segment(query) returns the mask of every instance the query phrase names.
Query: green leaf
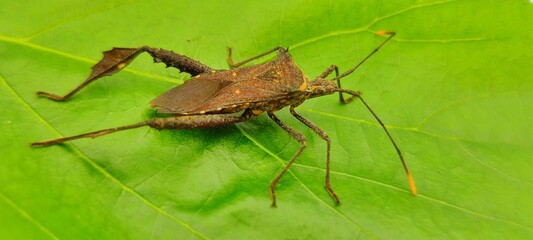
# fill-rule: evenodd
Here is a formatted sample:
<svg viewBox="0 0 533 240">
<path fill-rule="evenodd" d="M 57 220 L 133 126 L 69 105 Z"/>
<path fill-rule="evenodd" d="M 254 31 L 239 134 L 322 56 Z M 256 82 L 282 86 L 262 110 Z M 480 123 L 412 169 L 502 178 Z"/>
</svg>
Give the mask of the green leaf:
<svg viewBox="0 0 533 240">
<path fill-rule="evenodd" d="M 41 5 L 24 1 L 5 2 L 0 9 L 0 141 L 2 156 L 0 162 L 0 235 L 4 239 L 124 239 L 200 239 L 434 239 L 438 238 L 485 239 L 527 239 L 533 236 L 533 166 L 530 162 L 533 151 L 533 85 L 532 50 L 533 3 L 524 0 L 499 2 L 475 1 L 245 1 L 229 3 L 225 1 L 57 1 Z M 146 45 L 174 50 L 218 69 L 226 69 L 226 46 L 233 46 L 236 59 L 244 59 L 276 46 L 289 46 L 296 61 L 311 79 L 332 64 L 337 64 L 342 72 L 364 57 L 384 39 L 373 32 L 384 29 L 397 31 L 396 37 L 352 75 L 343 80 L 343 87 L 362 91 L 366 100 L 386 124 L 402 150 L 418 187 L 418 197 L 411 196 L 403 169 L 393 148 L 383 131 L 359 101 L 341 106 L 334 95 L 307 101 L 296 110 L 320 126 L 329 134 L 332 144 L 332 185 L 343 204 L 336 207 L 323 187 L 326 151 L 325 142 L 283 110 L 278 114 L 281 119 L 307 136 L 309 146 L 277 186 L 278 208 L 270 208 L 269 183 L 299 148 L 299 144 L 264 115 L 236 126 L 184 131 L 156 131 L 148 128 L 126 131 L 95 139 L 85 139 L 47 148 L 30 148 L 28 143 L 139 122 L 154 116 L 147 102 L 166 90 L 188 79 L 189 75 L 154 64 L 148 55 L 142 55 L 122 72 L 95 82 L 68 101 L 60 103 L 37 97 L 34 92 L 42 90 L 63 95 L 85 79 L 103 51 L 114 47 L 135 47 Z"/>
</svg>

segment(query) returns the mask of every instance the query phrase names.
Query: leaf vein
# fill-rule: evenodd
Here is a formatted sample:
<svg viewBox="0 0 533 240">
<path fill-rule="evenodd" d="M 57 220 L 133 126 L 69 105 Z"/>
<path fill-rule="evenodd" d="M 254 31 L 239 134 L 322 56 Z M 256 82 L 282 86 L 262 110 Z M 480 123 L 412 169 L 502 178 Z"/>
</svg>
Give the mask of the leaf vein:
<svg viewBox="0 0 533 240">
<path fill-rule="evenodd" d="M 444 1 L 440 1 L 428 3 L 418 4 L 420 5 L 414 5 L 385 15 L 374 19 L 373 21 L 363 28 L 364 29 L 368 29 L 372 26 L 381 21 L 404 13 L 417 9 L 422 8 L 430 7 L 449 3 L 459 1 L 457 0 L 446 0 Z"/>
<path fill-rule="evenodd" d="M 38 220 L 33 217 L 26 211 L 16 204 L 10 199 L 1 192 L 0 193 L 0 198 L 4 200 L 7 204 L 13 208 L 24 218 L 25 218 L 35 225 L 43 232 L 50 236 L 51 238 L 55 239 L 59 239 L 57 236 L 52 233 L 50 229 L 49 229 L 38 221 Z"/>
<path fill-rule="evenodd" d="M 312 191 L 289 169 L 287 172 L 291 174 L 297 182 L 299 182 L 302 187 L 307 191 L 321 203 L 335 213 L 339 215 L 359 230 L 369 236 L 374 238 L 378 238 L 377 236 L 370 232 L 364 229 L 344 214 L 325 202 L 320 198 Z M 237 125 L 235 125 L 240 132 L 262 150 L 280 162 L 282 166 L 286 166 L 286 162 L 279 156 L 275 154 L 261 144 L 254 138 L 244 130 L 244 129 Z"/>
<path fill-rule="evenodd" d="M 417 196 L 439 204 L 461 211 L 468 213 L 488 219 L 495 220 L 503 222 L 520 227 L 521 228 L 531 231 L 533 231 L 533 228 L 502 218 L 492 216 L 488 215 L 456 205 L 421 194 L 417 194 L 416 198 Z M 372 183 L 391 189 L 398 191 L 404 192 L 410 194 L 410 191 L 387 184 L 369 179 L 357 176 L 347 173 L 330 170 L 331 174 L 334 174 L 343 176 L 357 179 L 361 181 L 364 181 Z M 325 169 L 318 167 L 306 165 L 298 163 L 294 163 L 293 166 L 295 166 L 323 171 L 325 172 Z"/>
<path fill-rule="evenodd" d="M 14 38 L 0 35 L 0 41 L 21 45 L 28 48 L 57 55 L 65 58 L 87 63 L 92 64 L 98 63 L 95 60 L 77 55 L 69 53 L 59 50 L 50 48 L 40 45 L 25 41 L 24 39 Z M 136 75 L 159 80 L 176 84 L 182 83 L 183 81 L 173 78 L 166 77 L 161 75 L 144 72 L 142 71 L 126 68 L 121 71 L 129 72 Z"/>
<path fill-rule="evenodd" d="M 68 18 L 53 24 L 46 27 L 41 30 L 34 33 L 24 38 L 24 40 L 28 41 L 38 37 L 64 24 L 78 19 L 82 19 L 98 13 L 100 13 L 120 7 L 135 2 L 132 0 L 114 5 L 105 5 L 97 8 L 93 11 L 89 11 L 84 14 L 80 14 L 70 18 Z"/>
<path fill-rule="evenodd" d="M 523 183 L 528 185 L 533 186 L 533 184 L 529 182 L 518 179 L 510 175 L 483 161 L 479 158 L 470 150 L 466 147 L 460 141 L 456 141 L 459 146 L 469 155 L 484 166 L 492 171 L 493 171 L 511 180 L 519 183 Z"/>
<path fill-rule="evenodd" d="M 68 145 L 73 148 L 76 153 L 85 161 L 88 163 L 96 170 L 123 189 L 125 191 L 130 193 L 138 198 L 147 205 L 155 210 L 160 213 L 164 215 L 171 220 L 182 226 L 192 233 L 200 238 L 205 239 L 209 239 L 199 232 L 194 229 L 187 223 L 175 217 L 143 196 L 139 193 L 133 189 L 129 187 L 116 178 L 110 173 L 93 161 L 84 153 L 80 149 L 74 145 L 69 143 Z M 55 132 L 60 136 L 64 136 L 58 132 L 58 130 L 53 127 L 28 103 L 23 99 L 18 94 L 8 83 L 1 75 L 0 78 L 5 86 L 11 91 L 15 98 L 28 108 L 32 113 L 48 127 Z"/>
<path fill-rule="evenodd" d="M 397 129 L 414 132 L 419 133 L 453 141 L 458 141 L 456 140 L 464 141 L 481 143 L 485 143 L 484 141 L 472 139 L 468 139 L 455 136 L 447 135 L 435 132 L 428 131 L 420 129 L 417 127 L 410 127 L 394 125 L 389 124 L 385 124 L 388 129 Z M 302 110 L 307 112 L 340 119 L 343 119 L 355 122 L 364 123 L 369 125 L 380 126 L 377 122 L 364 119 L 359 119 L 348 116 L 345 116 L 336 114 L 307 108 L 303 107 L 298 108 Z M 496 143 L 516 146 L 531 147 L 525 145 L 503 142 L 494 142 L 494 141 L 490 143 Z"/>
<path fill-rule="evenodd" d="M 308 39 L 295 44 L 290 48 L 293 49 L 322 40 L 327 38 L 344 35 L 360 33 L 361 32 L 368 32 L 373 34 L 375 31 L 369 30 L 372 26 L 381 21 L 406 12 L 420 8 L 429 7 L 448 3 L 458 1 L 456 0 L 447 0 L 445 1 L 435 2 L 417 5 L 412 6 L 380 17 L 376 18 L 371 22 L 365 26 L 354 29 L 339 31 L 331 31 L 325 34 Z M 447 41 L 445 40 L 438 40 L 438 42 Z M 453 41 L 448 40 L 449 43 Z M 479 38 L 473 38 L 477 40 Z"/>
</svg>

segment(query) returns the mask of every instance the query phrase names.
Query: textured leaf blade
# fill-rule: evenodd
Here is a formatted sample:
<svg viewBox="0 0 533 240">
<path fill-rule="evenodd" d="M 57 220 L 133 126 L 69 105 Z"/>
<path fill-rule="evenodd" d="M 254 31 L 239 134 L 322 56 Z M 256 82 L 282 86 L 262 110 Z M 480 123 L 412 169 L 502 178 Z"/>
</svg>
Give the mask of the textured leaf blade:
<svg viewBox="0 0 533 240">
<path fill-rule="evenodd" d="M 532 235 L 533 198 L 530 157 L 533 88 L 529 29 L 533 22 L 532 5 L 526 1 L 510 3 L 489 3 L 482 1 L 437 1 L 384 3 L 379 1 L 306 3 L 298 2 L 245 2 L 233 5 L 227 3 L 159 2 L 94 2 L 72 10 L 72 2 L 29 8 L 24 3 L 14 2 L 2 7 L 0 21 L 9 23 L 0 32 L 0 110 L 2 157 L 0 161 L 0 233 L 10 238 L 222 238 L 411 238 L 502 238 L 525 239 Z M 312 78 L 332 63 L 346 70 L 382 41 L 372 33 L 382 29 L 398 31 L 398 36 L 352 76 L 345 79 L 343 87 L 361 90 L 369 103 L 385 122 L 403 150 L 419 189 L 419 197 L 411 197 L 400 163 L 385 135 L 359 102 L 344 106 L 335 103 L 337 96 L 314 99 L 301 106 L 298 111 L 325 129 L 332 139 L 332 184 L 344 204 L 336 208 L 323 188 L 325 143 L 283 110 L 279 115 L 285 121 L 307 135 L 310 145 L 278 187 L 279 209 L 269 209 L 268 183 L 298 148 L 297 144 L 265 116 L 237 126 L 193 131 L 157 131 L 140 129 L 49 148 L 31 149 L 28 144 L 34 141 L 138 122 L 153 116 L 148 103 L 153 98 L 187 79 L 187 75 L 152 64 L 150 57 L 142 55 L 123 72 L 96 82 L 66 103 L 54 103 L 35 96 L 35 91 L 44 90 L 60 94 L 68 91 L 87 77 L 103 51 L 112 47 L 134 47 L 146 45 L 171 49 L 199 60 L 217 69 L 227 68 L 225 46 L 233 46 L 236 59 L 243 59 L 278 45 L 289 46 L 296 62 Z M 41 16 L 43 21 L 31 20 Z"/>
</svg>

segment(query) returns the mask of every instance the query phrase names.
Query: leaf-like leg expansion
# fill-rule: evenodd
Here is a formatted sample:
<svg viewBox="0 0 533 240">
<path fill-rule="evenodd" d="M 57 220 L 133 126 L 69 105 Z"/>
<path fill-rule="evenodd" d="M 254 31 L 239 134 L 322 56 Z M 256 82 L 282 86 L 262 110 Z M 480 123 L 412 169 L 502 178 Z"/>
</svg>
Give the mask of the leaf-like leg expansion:
<svg viewBox="0 0 533 240">
<path fill-rule="evenodd" d="M 301 144 L 301 147 L 282 170 L 273 180 L 270 185 L 270 191 L 272 199 L 272 207 L 276 207 L 276 197 L 275 188 L 277 184 L 281 178 L 286 172 L 302 152 L 306 148 L 307 144 L 307 140 L 306 140 L 305 136 L 283 123 L 280 119 L 271 112 L 268 112 L 268 116 L 272 119 L 282 128 Z"/>
<path fill-rule="evenodd" d="M 208 115 L 177 116 L 166 118 L 156 118 L 146 121 L 131 125 L 101 130 L 78 135 L 45 141 L 31 143 L 31 147 L 38 146 L 46 146 L 58 144 L 68 141 L 83 138 L 94 138 L 116 132 L 140 127 L 147 126 L 160 130 L 167 129 L 190 129 L 211 127 L 227 125 L 248 120 L 254 116 L 251 110 L 247 110 L 241 115 L 224 114 Z"/>
<path fill-rule="evenodd" d="M 171 51 L 144 46 L 139 48 L 114 48 L 103 53 L 104 55 L 102 59 L 92 67 L 92 71 L 89 77 L 82 83 L 70 92 L 63 96 L 61 96 L 41 91 L 37 92 L 37 95 L 58 101 L 65 101 L 92 82 L 102 77 L 112 75 L 120 71 L 128 65 L 142 52 L 147 52 L 154 58 L 154 62 L 163 62 L 169 67 L 173 67 L 177 68 L 181 71 L 189 73 L 193 76 L 212 71 L 211 68 L 201 63 L 186 56 L 175 53 Z"/>
<path fill-rule="evenodd" d="M 238 63 L 234 63 L 232 56 L 232 48 L 228 47 L 228 54 L 227 61 L 231 68 L 236 68 L 242 65 L 259 58 L 269 54 L 273 52 L 278 51 L 281 49 L 285 49 L 283 47 L 279 46 L 257 55 L 245 60 Z"/>
<path fill-rule="evenodd" d="M 319 126 L 307 119 L 295 112 L 295 110 L 293 106 L 291 106 L 290 109 L 291 114 L 301 122 L 311 129 L 324 140 L 326 141 L 327 145 L 327 153 L 326 170 L 325 185 L 324 185 L 327 191 L 334 200 L 337 205 L 340 205 L 340 201 L 338 197 L 331 187 L 330 182 L 330 156 L 331 142 L 329 137 L 324 130 L 322 130 Z"/>
</svg>

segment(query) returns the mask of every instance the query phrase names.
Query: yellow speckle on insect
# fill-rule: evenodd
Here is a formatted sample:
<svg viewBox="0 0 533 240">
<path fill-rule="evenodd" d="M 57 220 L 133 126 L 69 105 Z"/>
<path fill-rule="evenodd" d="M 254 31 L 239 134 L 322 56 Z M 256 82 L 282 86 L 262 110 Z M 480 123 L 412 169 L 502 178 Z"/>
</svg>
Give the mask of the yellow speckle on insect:
<svg viewBox="0 0 533 240">
<path fill-rule="evenodd" d="M 263 110 L 256 109 L 252 110 L 252 113 L 257 116 L 258 115 L 259 115 L 265 111 Z"/>
<path fill-rule="evenodd" d="M 216 73 L 216 70 L 211 70 L 211 73 Z"/>
<path fill-rule="evenodd" d="M 119 69 L 123 69 L 126 65 L 126 63 L 121 63 L 117 65 L 118 70 Z"/>
<path fill-rule="evenodd" d="M 235 89 L 235 94 L 237 94 L 237 95 L 241 93 L 241 92 L 238 88 L 236 91 Z"/>
<path fill-rule="evenodd" d="M 220 111 L 223 109 L 220 107 L 215 110 Z"/>
<path fill-rule="evenodd" d="M 205 114 L 207 112 L 205 111 L 200 111 L 199 114 Z"/>
<path fill-rule="evenodd" d="M 235 77 L 237 76 L 237 72 L 232 72 L 232 76 Z"/>
<path fill-rule="evenodd" d="M 302 84 L 299 86 L 299 90 L 304 91 L 307 87 L 307 78 L 304 77 L 303 80 Z"/>
</svg>

